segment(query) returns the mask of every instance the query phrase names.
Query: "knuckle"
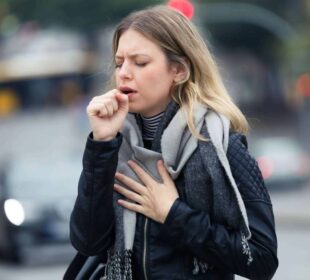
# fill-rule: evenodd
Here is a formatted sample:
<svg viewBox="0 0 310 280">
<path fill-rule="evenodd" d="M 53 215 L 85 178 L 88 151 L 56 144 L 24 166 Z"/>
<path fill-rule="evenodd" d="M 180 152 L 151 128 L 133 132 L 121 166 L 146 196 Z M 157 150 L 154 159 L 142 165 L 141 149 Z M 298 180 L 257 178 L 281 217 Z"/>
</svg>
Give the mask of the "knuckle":
<svg viewBox="0 0 310 280">
<path fill-rule="evenodd" d="M 112 90 L 111 90 L 104 94 L 107 96 L 112 97 L 114 97 L 115 96 L 116 90 L 114 89 Z"/>
<path fill-rule="evenodd" d="M 114 101 L 110 98 L 105 98 L 107 99 L 103 100 L 105 105 L 108 106 L 112 106 L 113 102 Z"/>
<path fill-rule="evenodd" d="M 86 112 L 89 113 L 93 111 L 94 111 L 95 107 L 94 109 L 94 105 L 93 107 L 92 104 L 89 104 L 86 108 Z"/>
<path fill-rule="evenodd" d="M 94 96 L 91 100 L 91 102 L 96 102 L 98 100 L 98 96 Z"/>
<path fill-rule="evenodd" d="M 113 101 L 111 99 L 106 101 L 106 105 L 110 107 L 111 108 L 113 108 Z"/>
</svg>

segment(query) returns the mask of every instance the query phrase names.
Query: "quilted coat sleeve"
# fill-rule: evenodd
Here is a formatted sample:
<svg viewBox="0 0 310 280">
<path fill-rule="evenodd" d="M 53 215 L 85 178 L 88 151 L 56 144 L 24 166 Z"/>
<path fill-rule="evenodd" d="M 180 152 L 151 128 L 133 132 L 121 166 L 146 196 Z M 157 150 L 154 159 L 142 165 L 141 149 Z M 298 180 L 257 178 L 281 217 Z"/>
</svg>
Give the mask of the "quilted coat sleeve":
<svg viewBox="0 0 310 280">
<path fill-rule="evenodd" d="M 78 194 L 70 220 L 70 237 L 72 245 L 81 253 L 89 256 L 99 254 L 108 248 L 112 244 L 114 237 L 114 216 L 112 203 L 114 178 L 118 160 L 118 152 L 122 141 L 122 137 L 119 133 L 116 138 L 110 141 L 105 142 L 93 141 L 91 135 L 88 137 L 83 157 L 83 169 L 81 173 L 78 186 Z"/>
<path fill-rule="evenodd" d="M 248 216 L 250 229 L 252 233 L 252 237 L 248 242 L 251 256 L 254 260 L 248 264 L 248 255 L 243 253 L 248 250 L 242 241 L 242 237 L 239 231 L 234 230 L 222 224 L 214 224 L 210 218 L 209 213 L 192 209 L 184 202 L 178 198 L 174 203 L 163 225 L 163 230 L 167 242 L 177 247 L 186 248 L 192 255 L 214 267 L 255 280 L 262 279 L 271 279 L 276 271 L 278 265 L 277 252 L 277 242 L 273 212 L 271 202 L 260 171 L 254 158 L 248 153 L 246 140 L 245 136 L 238 134 L 232 134 L 230 137 L 227 155 L 229 160 L 232 172 L 244 201 Z"/>
</svg>

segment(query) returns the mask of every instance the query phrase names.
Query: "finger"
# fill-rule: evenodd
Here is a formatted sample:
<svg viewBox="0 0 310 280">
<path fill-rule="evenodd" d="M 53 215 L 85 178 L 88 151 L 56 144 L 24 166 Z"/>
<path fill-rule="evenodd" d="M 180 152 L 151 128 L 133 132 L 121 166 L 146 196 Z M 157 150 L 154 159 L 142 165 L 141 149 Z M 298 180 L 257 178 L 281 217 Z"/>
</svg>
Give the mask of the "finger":
<svg viewBox="0 0 310 280">
<path fill-rule="evenodd" d="M 143 214 L 144 214 L 144 210 L 143 206 L 140 205 L 135 203 L 130 202 L 120 199 L 116 202 L 118 202 L 118 204 L 125 208 L 129 210 Z"/>
<path fill-rule="evenodd" d="M 133 170 L 143 183 L 146 185 L 154 184 L 154 182 L 155 180 L 142 168 L 136 163 L 134 161 L 130 160 L 129 162 L 128 160 L 128 164 Z"/>
<path fill-rule="evenodd" d="M 115 89 L 110 91 L 109 91 L 103 94 L 95 96 L 92 98 L 91 102 L 105 102 L 103 101 L 113 99 L 117 98 L 115 97 L 117 92 L 119 91 Z"/>
<path fill-rule="evenodd" d="M 96 103 L 101 103 L 107 110 L 108 114 L 110 117 L 114 115 L 115 111 L 116 113 L 118 109 L 118 107 L 119 109 L 118 104 L 115 98 L 110 98 L 112 99 L 107 99 L 96 101 Z"/>
<path fill-rule="evenodd" d="M 112 105 L 115 112 L 118 110 L 118 103 L 114 97 L 111 101 L 111 105 Z"/>
<path fill-rule="evenodd" d="M 146 188 L 131 178 L 125 175 L 118 172 L 115 174 L 115 178 L 117 179 L 132 190 L 141 195 L 144 195 L 146 192 Z"/>
<path fill-rule="evenodd" d="M 116 97 L 119 104 L 119 107 L 123 109 L 124 110 L 128 111 L 128 106 L 129 102 L 128 97 L 126 94 L 123 94 L 118 92 L 115 94 L 115 98 Z"/>
<path fill-rule="evenodd" d="M 111 117 L 115 112 L 117 112 L 119 107 L 117 102 L 115 98 L 114 98 L 112 99 L 111 99 L 107 101 L 106 100 L 106 105 L 109 109 L 109 112 L 113 112 L 112 113 Z"/>
<path fill-rule="evenodd" d="M 99 116 L 102 117 L 110 116 L 109 115 L 109 113 L 106 107 L 107 106 L 101 105 Z"/>
<path fill-rule="evenodd" d="M 106 104 L 104 105 L 107 111 L 108 115 L 109 116 L 111 116 L 109 117 L 113 116 L 114 112 L 114 109 L 111 103 L 110 104 Z"/>
<path fill-rule="evenodd" d="M 114 189 L 119 193 L 126 197 L 128 199 L 134 202 L 141 204 L 143 203 L 143 198 L 138 194 L 123 187 L 117 184 L 114 184 Z"/>
<path fill-rule="evenodd" d="M 114 99 L 116 95 L 119 91 L 117 89 L 113 89 L 107 92 L 100 96 L 105 96 L 108 97 L 106 96 L 110 97 L 114 97 Z"/>
<path fill-rule="evenodd" d="M 99 115 L 101 112 L 103 106 L 101 105 L 103 104 L 97 103 L 93 103 L 88 105 L 86 110 L 88 115 L 93 116 Z"/>
<path fill-rule="evenodd" d="M 172 180 L 168 171 L 165 166 L 163 161 L 161 160 L 160 159 L 157 163 L 157 165 L 158 171 L 164 183 L 169 182 L 173 181 Z"/>
<path fill-rule="evenodd" d="M 114 98 L 115 98 L 115 96 L 118 91 L 117 89 L 113 89 L 109 91 L 95 97 L 95 98 L 97 97 L 99 99 Z"/>
</svg>

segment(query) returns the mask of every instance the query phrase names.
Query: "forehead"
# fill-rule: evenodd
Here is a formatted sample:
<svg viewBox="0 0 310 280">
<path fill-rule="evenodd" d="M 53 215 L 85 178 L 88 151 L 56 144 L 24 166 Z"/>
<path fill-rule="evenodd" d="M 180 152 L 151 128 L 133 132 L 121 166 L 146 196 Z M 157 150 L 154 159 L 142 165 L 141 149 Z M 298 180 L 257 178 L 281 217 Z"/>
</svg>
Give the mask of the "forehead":
<svg viewBox="0 0 310 280">
<path fill-rule="evenodd" d="M 143 35 L 135 30 L 130 29 L 126 31 L 125 31 L 120 37 L 117 50 L 116 55 L 133 55 L 138 54 L 155 55 L 159 53 L 163 53 L 160 47 L 155 43 L 151 40 L 147 38 Z"/>
</svg>

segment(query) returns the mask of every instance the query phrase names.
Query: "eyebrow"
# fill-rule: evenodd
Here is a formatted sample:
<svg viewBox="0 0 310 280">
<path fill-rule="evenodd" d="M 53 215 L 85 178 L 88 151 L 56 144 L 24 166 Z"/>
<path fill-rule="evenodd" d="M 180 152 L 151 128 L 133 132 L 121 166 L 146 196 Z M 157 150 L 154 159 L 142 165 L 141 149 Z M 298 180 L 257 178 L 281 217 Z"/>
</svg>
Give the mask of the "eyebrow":
<svg viewBox="0 0 310 280">
<path fill-rule="evenodd" d="M 135 54 L 131 54 L 130 53 L 129 58 L 135 58 L 139 56 L 144 56 L 149 58 L 151 56 L 145 55 L 147 54 L 135 53 L 137 54 L 133 53 Z M 123 56 L 117 55 L 116 53 L 115 58 L 116 59 L 123 59 Z"/>
</svg>

